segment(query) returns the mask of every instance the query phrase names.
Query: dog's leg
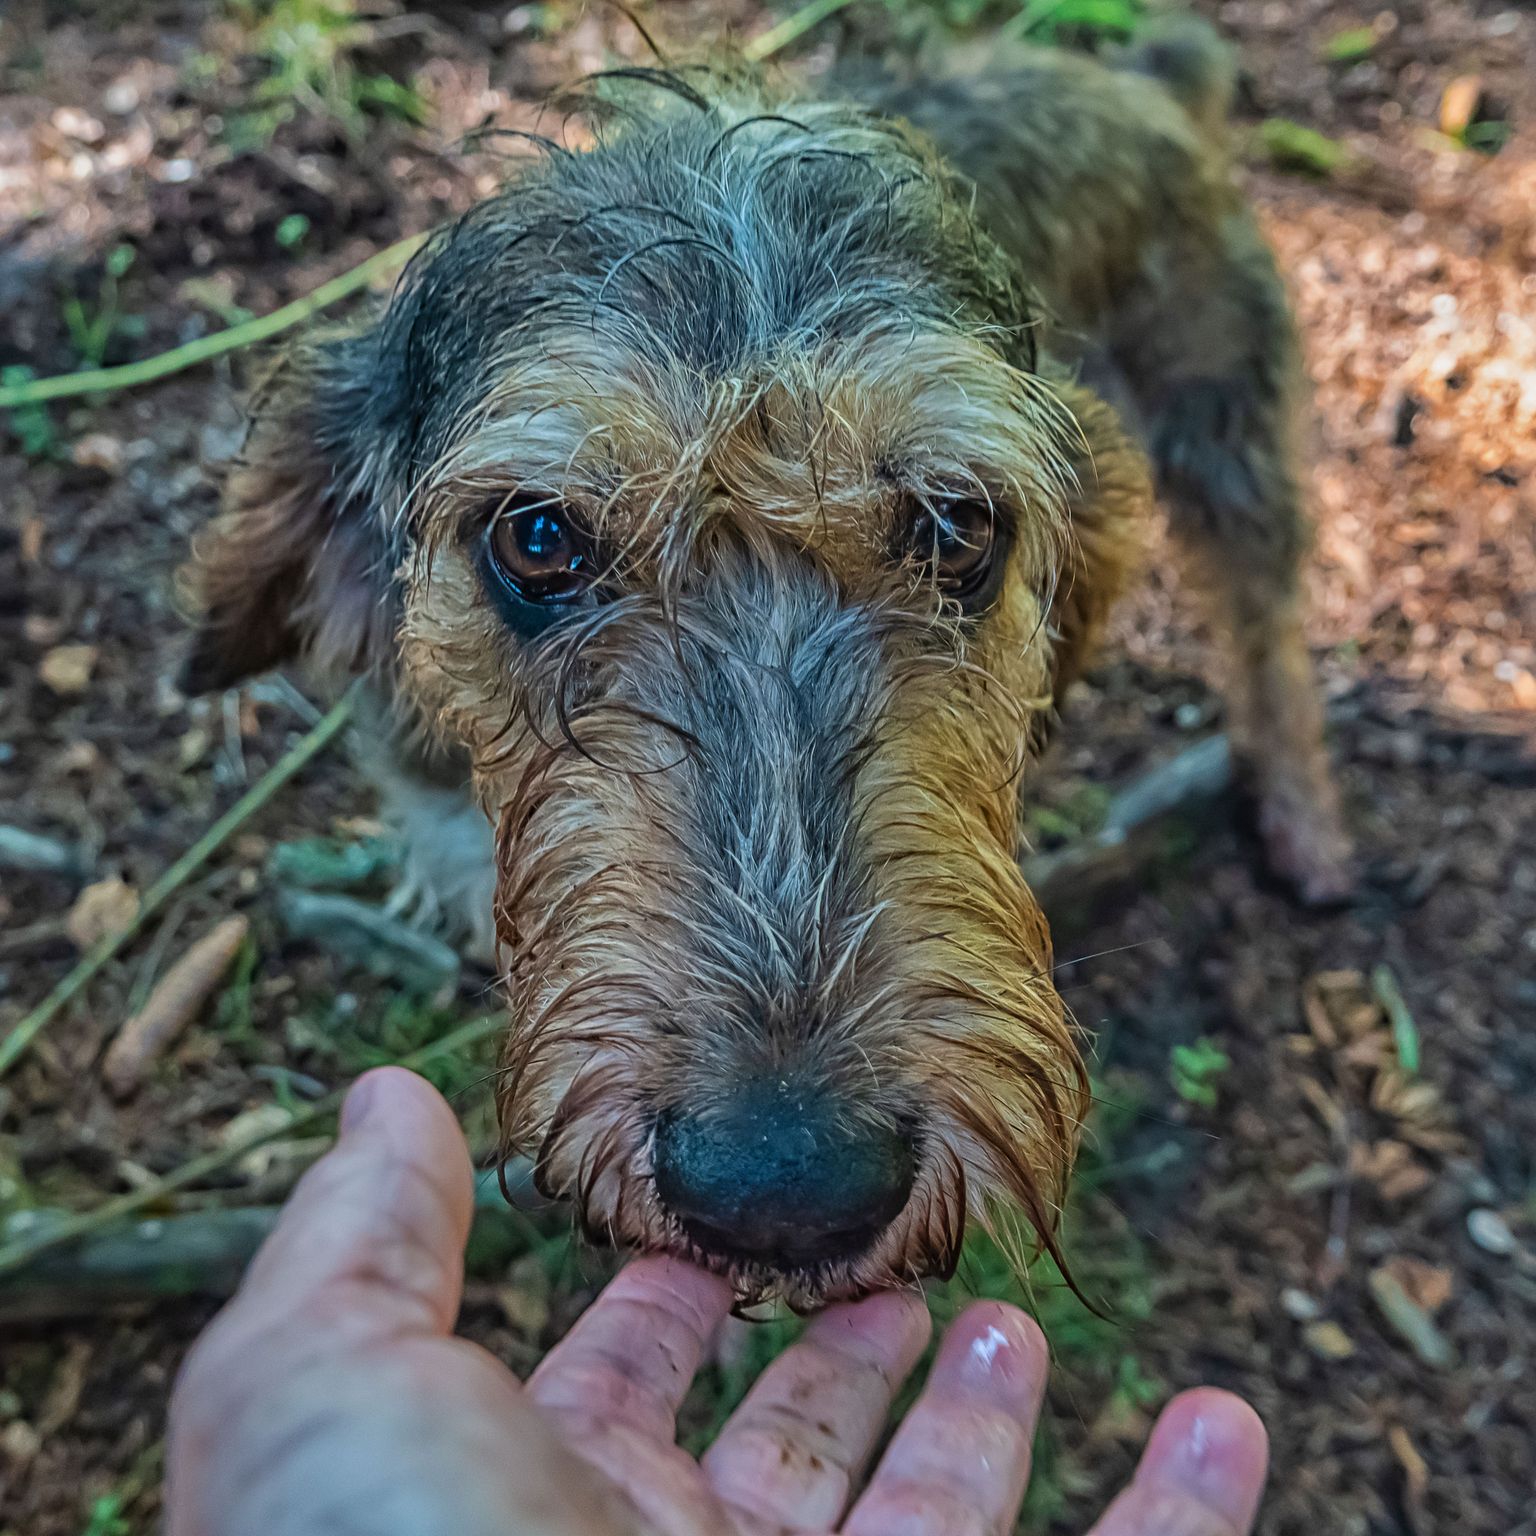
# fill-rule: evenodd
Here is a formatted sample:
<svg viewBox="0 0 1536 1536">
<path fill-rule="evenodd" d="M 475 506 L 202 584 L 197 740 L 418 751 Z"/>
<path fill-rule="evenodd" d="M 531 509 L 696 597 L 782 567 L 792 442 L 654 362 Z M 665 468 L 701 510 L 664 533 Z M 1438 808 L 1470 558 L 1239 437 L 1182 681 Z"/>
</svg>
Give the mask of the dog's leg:
<svg viewBox="0 0 1536 1536">
<path fill-rule="evenodd" d="M 488 819 L 470 793 L 468 763 L 440 748 L 425 746 L 413 732 L 394 721 L 388 704 L 371 692 L 365 694 L 354 739 L 354 754 L 360 771 L 379 792 L 381 817 L 396 836 L 402 848 L 402 876 L 389 901 L 391 910 L 453 942 L 464 957 L 489 969 L 495 969 L 494 900 L 494 839 Z"/>
<path fill-rule="evenodd" d="M 1252 377 L 1240 376 L 1188 378 L 1167 392 L 1151 431 L 1154 456 L 1174 533 L 1230 644 L 1229 722 L 1232 739 L 1257 806 L 1259 828 L 1272 865 L 1308 903 L 1340 900 L 1350 888 L 1350 850 L 1323 741 L 1323 715 L 1304 632 L 1299 566 L 1308 542 L 1287 398 L 1266 398 Z"/>
</svg>

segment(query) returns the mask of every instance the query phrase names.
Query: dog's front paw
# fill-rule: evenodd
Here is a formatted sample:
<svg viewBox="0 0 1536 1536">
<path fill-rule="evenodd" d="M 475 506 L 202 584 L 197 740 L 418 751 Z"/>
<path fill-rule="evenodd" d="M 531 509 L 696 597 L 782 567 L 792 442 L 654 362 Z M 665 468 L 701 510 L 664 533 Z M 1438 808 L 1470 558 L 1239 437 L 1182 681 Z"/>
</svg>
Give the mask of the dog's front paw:
<svg viewBox="0 0 1536 1536">
<path fill-rule="evenodd" d="M 1325 908 L 1346 903 L 1355 892 L 1358 877 L 1353 846 L 1336 805 L 1271 796 L 1262 798 L 1258 806 L 1258 829 L 1271 871 L 1287 885 L 1300 903 L 1310 908 Z"/>
</svg>

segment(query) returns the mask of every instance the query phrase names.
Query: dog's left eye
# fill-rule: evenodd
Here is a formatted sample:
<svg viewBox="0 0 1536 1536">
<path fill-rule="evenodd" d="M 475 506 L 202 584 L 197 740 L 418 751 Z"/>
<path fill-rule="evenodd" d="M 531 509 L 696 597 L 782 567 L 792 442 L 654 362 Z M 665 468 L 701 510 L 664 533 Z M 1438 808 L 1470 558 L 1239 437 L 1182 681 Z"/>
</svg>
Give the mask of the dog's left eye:
<svg viewBox="0 0 1536 1536">
<path fill-rule="evenodd" d="M 913 550 L 922 561 L 930 562 L 938 583 L 948 595 L 961 600 L 975 595 L 985 584 L 992 566 L 996 534 L 996 522 L 992 508 L 985 502 L 957 499 L 923 507 L 915 517 L 912 533 Z"/>
<path fill-rule="evenodd" d="M 498 574 L 523 601 L 542 605 L 570 602 L 588 589 L 594 574 L 592 554 L 587 542 L 564 509 L 554 503 L 509 508 L 496 517 L 486 531 L 486 551 Z"/>
</svg>

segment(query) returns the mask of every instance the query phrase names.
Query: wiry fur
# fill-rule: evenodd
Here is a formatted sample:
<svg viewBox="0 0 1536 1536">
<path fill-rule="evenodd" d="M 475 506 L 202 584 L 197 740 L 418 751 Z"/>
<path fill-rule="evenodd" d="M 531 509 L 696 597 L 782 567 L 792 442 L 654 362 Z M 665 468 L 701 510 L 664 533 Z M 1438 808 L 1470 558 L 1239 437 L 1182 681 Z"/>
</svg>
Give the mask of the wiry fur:
<svg viewBox="0 0 1536 1536">
<path fill-rule="evenodd" d="M 919 1175 L 907 1207 L 865 1253 L 795 1274 L 697 1253 L 731 1273 L 743 1299 L 776 1291 L 801 1304 L 950 1268 L 966 1222 L 1000 1200 L 1021 1208 L 1049 1244 L 1086 1102 L 1086 1080 L 1051 972 L 1049 933 L 1014 859 L 1020 775 L 1124 580 L 1151 492 L 1148 460 L 1087 380 L 1123 402 L 1249 647 L 1247 678 L 1282 677 L 1299 737 L 1273 755 L 1272 779 L 1309 785 L 1324 799 L 1305 856 L 1331 853 L 1327 781 L 1287 619 L 1301 527 L 1288 441 L 1295 355 L 1274 272 L 1206 130 L 1153 81 L 1054 54 L 1025 54 L 1014 66 L 961 80 L 861 85 L 862 100 L 803 101 L 738 71 L 625 72 L 587 100 L 600 143 L 581 155 L 551 147 L 426 248 L 371 327 L 303 350 L 277 378 L 222 520 L 199 550 L 204 676 L 221 679 L 298 647 L 331 670 L 372 669 L 427 738 L 460 755 L 495 832 L 495 914 L 512 1016 L 500 1102 L 510 1147 L 535 1153 L 545 1189 L 573 1199 L 590 1230 L 634 1246 L 695 1250 L 656 1195 L 650 1160 L 658 1115 L 708 1105 L 746 1079 L 814 1082 L 850 1121 L 897 1128 L 917 1146 Z M 476 561 L 480 533 L 513 496 L 557 499 L 605 551 L 602 593 L 537 634 L 509 622 Z M 983 610 L 963 613 L 900 544 L 913 508 L 959 493 L 990 507 L 1006 565 Z M 1249 572 L 1235 583 L 1220 568 L 1241 551 Z"/>
</svg>

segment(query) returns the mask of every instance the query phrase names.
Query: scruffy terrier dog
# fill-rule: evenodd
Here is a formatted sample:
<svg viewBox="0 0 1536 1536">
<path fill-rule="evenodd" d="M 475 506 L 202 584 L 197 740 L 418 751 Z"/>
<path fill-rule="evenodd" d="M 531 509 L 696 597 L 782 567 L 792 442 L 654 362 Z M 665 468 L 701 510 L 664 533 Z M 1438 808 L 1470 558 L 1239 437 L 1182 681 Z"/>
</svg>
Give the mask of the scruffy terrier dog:
<svg viewBox="0 0 1536 1536">
<path fill-rule="evenodd" d="M 380 705 L 368 763 L 405 824 L 420 882 L 497 944 L 512 1013 L 499 1101 L 510 1146 L 604 1239 L 687 1255 L 731 1276 L 742 1301 L 773 1294 L 803 1306 L 952 1269 L 968 1217 L 1019 1207 L 1048 1244 L 1086 1105 L 1085 1074 L 1052 971 L 1049 931 L 1017 865 L 1020 781 L 1128 570 L 1157 485 L 1189 564 L 1236 642 L 1230 716 L 1272 862 L 1312 900 L 1341 891 L 1347 862 L 1302 635 L 1296 567 L 1306 543 L 1294 436 L 1301 385 L 1291 320 L 1270 256 L 1231 181 L 1219 140 L 1231 73 L 1214 35 L 1169 25 L 1112 68 L 1081 56 L 1032 51 L 974 74 L 874 81 L 807 98 L 739 69 L 618 70 L 583 101 L 597 144 L 577 154 L 548 143 L 499 193 L 432 239 L 378 315 L 290 352 L 257 397 L 247 449 L 191 569 L 202 620 L 190 676 L 205 689 L 299 656 L 328 677 L 366 673 Z"/>
</svg>

